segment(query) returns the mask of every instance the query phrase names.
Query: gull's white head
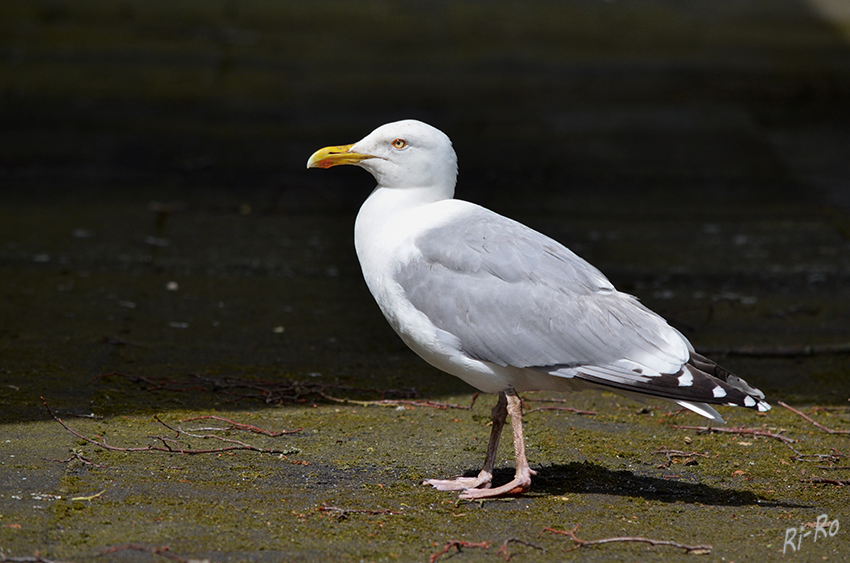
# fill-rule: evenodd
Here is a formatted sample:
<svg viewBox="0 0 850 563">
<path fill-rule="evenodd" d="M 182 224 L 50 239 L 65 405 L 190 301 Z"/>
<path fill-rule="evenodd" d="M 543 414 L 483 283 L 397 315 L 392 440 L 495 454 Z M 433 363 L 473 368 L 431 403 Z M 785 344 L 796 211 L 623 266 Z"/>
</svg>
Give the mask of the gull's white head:
<svg viewBox="0 0 850 563">
<path fill-rule="evenodd" d="M 404 120 L 382 125 L 358 142 L 351 145 L 325 147 L 315 152 L 308 161 L 307 168 L 326 168 L 343 164 L 354 164 L 366 169 L 377 179 L 379 188 L 427 188 L 440 190 L 448 197 L 452 197 L 457 175 L 457 159 L 449 138 L 436 128 L 416 120 Z"/>
</svg>

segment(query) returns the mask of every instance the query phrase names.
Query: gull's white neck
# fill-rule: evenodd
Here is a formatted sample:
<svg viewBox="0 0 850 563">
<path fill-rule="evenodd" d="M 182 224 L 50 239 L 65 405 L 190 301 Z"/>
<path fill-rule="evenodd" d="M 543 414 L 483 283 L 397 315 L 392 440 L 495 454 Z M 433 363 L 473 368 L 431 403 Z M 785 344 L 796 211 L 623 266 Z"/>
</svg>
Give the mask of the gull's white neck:
<svg viewBox="0 0 850 563">
<path fill-rule="evenodd" d="M 376 213 L 380 215 L 384 215 L 402 212 L 421 206 L 452 198 L 454 189 L 443 189 L 435 186 L 402 188 L 388 188 L 378 185 L 363 204 L 358 215 Z"/>
<path fill-rule="evenodd" d="M 449 219 L 453 214 L 447 209 L 460 202 L 451 199 L 453 189 L 445 190 L 433 187 L 413 188 L 386 188 L 378 186 L 366 200 L 358 213 L 355 225 L 355 248 L 367 283 L 374 296 L 382 278 L 391 274 L 391 264 L 405 259 L 407 253 L 414 251 L 412 237 Z M 434 206 L 445 208 L 436 213 Z"/>
</svg>

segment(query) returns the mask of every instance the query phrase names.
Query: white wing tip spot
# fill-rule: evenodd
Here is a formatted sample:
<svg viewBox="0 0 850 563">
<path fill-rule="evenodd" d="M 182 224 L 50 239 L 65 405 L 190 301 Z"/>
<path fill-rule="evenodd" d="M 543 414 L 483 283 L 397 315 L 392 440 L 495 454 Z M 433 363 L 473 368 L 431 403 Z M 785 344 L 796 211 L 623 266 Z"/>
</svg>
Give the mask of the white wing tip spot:
<svg viewBox="0 0 850 563">
<path fill-rule="evenodd" d="M 693 383 L 693 376 L 690 372 L 686 370 L 682 375 L 678 377 L 678 385 L 683 387 L 687 386 L 691 386 Z"/>
<path fill-rule="evenodd" d="M 717 398 L 721 398 L 726 396 L 727 394 L 725 390 L 721 387 L 716 385 L 712 391 L 714 397 Z M 753 401 L 748 395 L 747 399 L 751 401 Z M 755 404 L 754 401 L 752 405 L 747 405 L 748 406 L 752 406 Z M 745 403 L 746 405 L 746 400 L 745 399 Z"/>
<path fill-rule="evenodd" d="M 747 395 L 744 400 L 744 405 L 747 407 L 752 407 L 756 406 L 756 402 L 751 396 Z"/>
</svg>

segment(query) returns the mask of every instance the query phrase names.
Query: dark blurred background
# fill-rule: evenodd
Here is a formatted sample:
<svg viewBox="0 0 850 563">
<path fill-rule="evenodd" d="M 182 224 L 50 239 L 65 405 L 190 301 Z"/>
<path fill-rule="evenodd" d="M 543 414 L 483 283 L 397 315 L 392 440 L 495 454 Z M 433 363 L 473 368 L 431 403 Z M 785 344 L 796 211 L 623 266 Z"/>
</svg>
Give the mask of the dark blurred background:
<svg viewBox="0 0 850 563">
<path fill-rule="evenodd" d="M 73 394 L 98 386 L 88 377 L 115 370 L 249 372 L 296 378 L 320 372 L 353 379 L 385 377 L 437 392 L 468 389 L 449 377 L 441 384 L 392 335 L 364 290 L 351 245 L 353 216 L 374 182 L 358 169 L 304 170 L 307 157 L 320 146 L 354 142 L 382 123 L 403 118 L 422 118 L 453 138 L 461 162 L 458 195 L 529 223 L 572 247 L 685 331 L 701 347 L 834 345 L 847 341 L 850 264 L 850 8 L 845 0 L 761 0 L 726 2 L 642 0 L 507 1 L 120 1 L 4 0 L 0 5 L 0 262 L 3 298 L 0 325 L 2 375 L 15 390 L 32 384 Z M 806 395 L 847 383 L 846 356 L 836 355 L 815 366 L 731 364 L 761 386 Z M 6 405 L 18 404 L 16 392 L 7 391 Z M 819 399 L 845 400 L 844 390 Z M 406 358 L 388 368 L 387 356 Z"/>
<path fill-rule="evenodd" d="M 731 426 L 759 426 L 800 440 L 793 446 L 819 463 L 838 462 L 843 446 L 778 405 L 840 407 L 812 415 L 827 426 L 847 429 L 850 359 L 850 0 L 459 0 L 0 0 L 0 508 L 2 553 L 70 561 L 140 561 L 130 545 L 159 546 L 150 554 L 214 561 L 382 561 L 423 559 L 450 539 L 491 540 L 493 550 L 465 550 L 457 561 L 495 561 L 497 545 L 537 561 L 564 561 L 568 544 L 538 531 L 581 524 L 582 538 L 633 535 L 715 546 L 715 559 L 755 560 L 780 551 L 787 527 L 842 513 L 842 496 L 807 480 L 837 474 L 798 464 L 778 442 L 696 435 L 667 424 L 703 422 L 598 392 L 562 396 L 570 406 L 600 413 L 595 417 L 540 413 L 527 417 L 528 454 L 538 472 L 533 495 L 510 502 L 462 504 L 418 484 L 422 479 L 467 472 L 479 467 L 492 397 L 480 398 L 474 412 L 364 408 L 333 403 L 326 395 L 360 400 L 411 397 L 468 405 L 473 388 L 421 362 L 391 331 L 365 287 L 353 249 L 354 214 L 375 183 L 365 171 L 350 167 L 306 171 L 306 158 L 321 146 L 354 142 L 385 122 L 405 118 L 426 120 L 452 137 L 461 165 L 457 195 L 522 221 L 566 244 L 686 334 L 696 347 L 764 391 L 775 409 L 762 418 L 745 409 L 720 408 Z M 301 433 L 263 441 L 292 455 L 154 456 L 108 452 L 74 438 L 51 420 L 40 398 L 77 431 L 126 447 L 166 442 L 150 414 L 169 422 L 212 413 L 274 430 L 304 428 Z M 685 443 L 712 456 L 670 467 L 656 456 Z M 842 560 L 840 540 L 803 545 L 807 558 Z M 581 552 L 581 560 L 635 560 L 638 551 Z M 507 480 L 514 457 L 504 449 L 496 478 Z"/>
<path fill-rule="evenodd" d="M 847 204 L 850 103 L 850 9 L 843 0 L 776 0 L 728 2 L 638 0 L 402 2 L 380 1 L 117 1 L 5 0 L 0 7 L 1 182 L 8 195 L 22 199 L 53 198 L 80 201 L 110 197 L 209 198 L 211 193 L 254 202 L 262 209 L 284 213 L 354 211 L 364 195 L 348 186 L 372 182 L 359 173 L 305 174 L 305 158 L 320 145 L 355 141 L 381 123 L 409 117 L 425 120 L 450 134 L 460 154 L 462 196 L 487 204 L 533 212 L 573 208 L 571 197 L 588 195 L 603 210 L 619 205 L 616 194 L 641 198 L 672 188 L 683 201 L 655 201 L 655 205 L 711 205 L 714 197 L 736 204 L 806 190 L 825 189 Z"/>
</svg>

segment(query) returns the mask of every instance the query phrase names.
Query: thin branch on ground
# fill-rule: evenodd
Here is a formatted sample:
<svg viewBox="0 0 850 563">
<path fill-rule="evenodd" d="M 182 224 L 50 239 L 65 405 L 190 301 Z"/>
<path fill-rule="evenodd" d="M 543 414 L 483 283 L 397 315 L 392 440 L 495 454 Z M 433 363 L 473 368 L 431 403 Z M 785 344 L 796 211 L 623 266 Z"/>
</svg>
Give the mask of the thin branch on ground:
<svg viewBox="0 0 850 563">
<path fill-rule="evenodd" d="M 234 421 L 226 418 L 213 415 L 207 415 L 183 419 L 178 422 L 184 422 L 209 419 L 221 421 L 229 424 L 230 426 L 226 428 L 219 428 L 215 427 L 194 429 L 194 431 L 209 431 L 244 430 L 259 434 L 262 434 L 271 437 L 277 437 L 288 434 L 292 434 L 300 432 L 302 428 L 291 430 L 287 430 L 276 432 L 263 429 L 253 425 L 240 423 Z"/>
<path fill-rule="evenodd" d="M 90 495 L 73 497 L 68 500 L 75 501 L 92 501 L 93 499 L 101 497 L 106 491 L 106 488 L 97 493 Z"/>
<path fill-rule="evenodd" d="M 39 555 L 37 550 L 35 555 L 31 556 L 8 556 L 0 550 L 0 563 L 66 563 L 64 562 L 45 558 Z"/>
<path fill-rule="evenodd" d="M 669 546 L 684 549 L 687 553 L 696 554 L 707 554 L 711 552 L 713 546 L 707 545 L 688 545 L 673 541 L 665 540 L 658 540 L 637 536 L 615 537 L 605 538 L 594 540 L 586 540 L 578 538 L 576 534 L 580 524 L 576 524 L 572 530 L 559 530 L 548 527 L 544 528 L 538 535 L 538 537 L 544 532 L 549 532 L 568 536 L 577 544 L 566 551 L 572 551 L 583 547 L 590 546 L 621 542 L 634 542 L 647 543 L 653 546 Z"/>
<path fill-rule="evenodd" d="M 181 378 L 142 376 L 120 372 L 110 372 L 98 376 L 99 378 L 114 377 L 122 377 L 132 382 L 144 384 L 147 391 L 196 392 L 209 392 L 230 397 L 231 402 L 247 399 L 279 404 L 289 402 L 303 403 L 309 400 L 325 400 L 338 403 L 366 406 L 376 406 L 395 407 L 404 406 L 449 409 L 471 410 L 479 394 L 474 395 L 469 406 L 459 405 L 426 400 L 414 400 L 418 393 L 412 388 L 383 390 L 358 388 L 344 385 L 329 385 L 311 382 L 297 381 L 269 381 L 228 377 L 221 379 L 215 379 L 196 374 L 189 374 Z M 328 393 L 329 390 L 358 393 L 370 393 L 380 395 L 380 400 L 360 400 L 335 396 Z M 386 396 L 399 397 L 401 399 L 391 399 Z"/>
<path fill-rule="evenodd" d="M 663 469 L 669 468 L 673 462 L 673 458 L 691 458 L 685 462 L 685 465 L 692 465 L 696 464 L 696 460 L 692 459 L 696 456 L 699 456 L 708 458 L 710 454 L 707 452 L 698 452 L 696 451 L 686 452 L 678 450 L 674 450 L 670 449 L 665 446 L 651 453 L 651 455 L 655 455 L 659 454 L 666 455 L 667 461 L 657 466 L 660 469 L 665 468 Z"/>
<path fill-rule="evenodd" d="M 850 435 L 850 430 L 839 430 L 830 428 L 823 425 L 817 422 L 810 417 L 798 410 L 790 406 L 782 401 L 777 401 L 778 404 L 798 415 L 806 420 L 818 428 L 830 434 L 835 434 Z"/>
<path fill-rule="evenodd" d="M 186 559 L 170 552 L 170 546 L 152 547 L 136 544 L 124 544 L 105 548 L 100 555 L 106 555 L 122 551 L 138 551 L 148 553 L 166 558 L 181 563 L 187 563 L 191 561 L 199 562 L 204 561 L 208 562 L 209 560 Z"/>
<path fill-rule="evenodd" d="M 837 344 L 824 345 L 761 347 L 751 346 L 720 348 L 700 349 L 700 353 L 711 356 L 737 356 L 760 357 L 792 357 L 809 356 L 829 354 L 846 354 L 850 353 L 850 343 L 841 343 Z"/>
<path fill-rule="evenodd" d="M 374 510 L 364 509 L 346 509 L 334 506 L 331 506 L 324 503 L 316 510 L 320 512 L 329 512 L 334 513 L 339 521 L 346 520 L 349 514 L 356 514 L 379 515 L 384 514 L 397 515 L 402 514 L 402 512 L 389 509 Z"/>
<path fill-rule="evenodd" d="M 405 404 L 438 408 L 453 408 L 469 410 L 470 407 L 438 403 L 430 401 L 413 401 L 417 396 L 415 389 L 409 388 L 381 390 L 360 388 L 343 385 L 333 385 L 304 381 L 276 381 L 231 377 L 216 379 L 192 373 L 184 376 L 170 377 L 150 377 L 118 372 L 110 372 L 98 376 L 99 378 L 122 377 L 132 382 L 145 385 L 147 391 L 194 392 L 208 392 L 225 396 L 230 403 L 245 400 L 257 400 L 266 403 L 304 403 L 308 401 L 324 399 L 335 402 L 349 402 L 355 404 L 393 406 Z M 338 392 L 367 393 L 379 395 L 382 400 L 358 402 L 352 399 L 338 398 L 327 394 L 332 390 Z M 402 400 L 397 402 L 387 397 L 396 397 L 412 402 L 408 403 Z"/>
<path fill-rule="evenodd" d="M 779 434 L 760 429 L 739 427 L 735 428 L 722 428 L 706 426 L 694 426 L 670 425 L 671 428 L 690 430 L 694 430 L 700 433 L 726 433 L 759 436 L 777 439 L 786 444 L 794 443 L 798 441 Z"/>
<path fill-rule="evenodd" d="M 387 399 L 368 401 L 334 397 L 323 392 L 319 392 L 319 396 L 330 401 L 345 404 L 352 404 L 360 406 L 376 406 L 395 407 L 402 406 L 425 407 L 434 408 L 442 410 L 450 409 L 471 410 L 478 397 L 478 392 L 474 395 L 469 406 L 465 406 L 461 405 L 424 400 L 420 401 L 408 400 L 395 400 Z"/>
<path fill-rule="evenodd" d="M 285 455 L 295 453 L 293 449 L 285 450 L 264 448 L 251 445 L 241 441 L 210 434 L 202 435 L 189 433 L 179 428 L 173 428 L 154 415 L 154 419 L 161 425 L 174 432 L 178 436 L 186 436 L 199 439 L 212 439 L 224 442 L 231 445 L 219 448 L 202 449 L 186 448 L 175 438 L 170 438 L 162 436 L 152 436 L 152 438 L 161 442 L 163 446 L 151 445 L 140 447 L 121 447 L 110 445 L 102 439 L 98 440 L 84 435 L 68 426 L 64 421 L 52 412 L 45 399 L 41 397 L 45 407 L 52 418 L 73 435 L 87 442 L 111 451 L 134 452 L 143 452 L 152 451 L 170 453 L 177 453 L 189 455 L 201 454 L 220 453 L 239 450 L 255 451 L 261 453 Z"/>
<path fill-rule="evenodd" d="M 50 461 L 62 463 L 68 463 L 75 459 L 79 461 L 85 465 L 89 465 L 100 468 L 106 468 L 107 466 L 96 463 L 82 456 L 79 452 L 75 450 L 71 450 L 71 456 L 64 460 L 57 459 L 51 458 L 41 458 L 46 461 Z"/>
<path fill-rule="evenodd" d="M 213 434 L 197 434 L 186 431 L 179 426 L 175 428 L 162 421 L 158 416 L 154 415 L 154 418 L 158 423 L 172 431 L 177 435 L 183 435 L 193 438 L 214 440 L 226 443 L 233 444 L 232 446 L 207 450 L 187 450 L 181 447 L 176 439 L 166 439 L 162 437 L 155 437 L 168 446 L 166 442 L 175 442 L 180 453 L 219 453 L 232 450 L 247 450 L 256 451 L 264 453 L 271 453 L 284 454 L 293 453 L 292 450 L 271 450 L 254 446 L 238 440 L 223 437 Z"/>
<path fill-rule="evenodd" d="M 545 549 L 541 547 L 526 541 L 515 538 L 509 538 L 504 541 L 501 546 L 497 552 L 499 554 L 501 554 L 506 562 L 510 560 L 511 556 L 508 551 L 508 543 L 516 543 L 537 549 L 545 552 Z"/>
<path fill-rule="evenodd" d="M 598 414 L 597 412 L 578 409 L 571 407 L 538 407 L 524 411 L 527 413 L 538 411 L 548 410 L 572 412 L 573 413 L 583 415 L 594 415 Z M 522 402 L 541 402 L 564 403 L 569 402 L 566 399 L 552 398 L 537 399 L 524 397 Z"/>
<path fill-rule="evenodd" d="M 708 426 L 691 426 L 671 425 L 672 428 L 692 430 L 696 430 L 699 433 L 726 433 L 767 437 L 780 440 L 784 445 L 794 452 L 796 456 L 794 459 L 801 460 L 806 456 L 790 444 L 796 443 L 797 440 L 786 437 L 778 433 L 774 433 L 764 430 L 740 427 L 736 428 L 720 428 Z M 780 432 L 785 431 L 782 428 Z"/>
<path fill-rule="evenodd" d="M 525 411 L 526 414 L 541 411 L 563 411 L 581 415 L 595 415 L 599 413 L 592 411 L 587 411 L 578 409 L 571 407 L 544 406 L 542 407 L 538 407 L 531 409 Z"/>
<path fill-rule="evenodd" d="M 817 469 L 828 470 L 850 470 L 850 466 L 817 466 Z"/>
<path fill-rule="evenodd" d="M 830 448 L 831 453 L 827 454 L 803 454 L 797 451 L 797 455 L 793 456 L 791 460 L 805 462 L 825 462 L 836 463 L 846 456 L 835 448 Z"/>
<path fill-rule="evenodd" d="M 595 415 L 599 413 L 591 411 L 584 411 L 570 407 L 562 407 L 550 406 L 548 407 L 538 407 L 525 411 L 525 414 L 541 411 L 561 411 L 570 412 L 581 415 Z"/>
<path fill-rule="evenodd" d="M 462 552 L 462 548 L 477 548 L 490 549 L 490 543 L 486 541 L 480 542 L 471 542 L 456 540 L 449 540 L 441 551 L 431 555 L 429 559 L 429 563 L 434 563 L 438 558 L 447 553 L 453 548 L 456 548 L 458 552 Z"/>
<path fill-rule="evenodd" d="M 811 478 L 809 479 L 801 479 L 801 482 L 807 483 L 806 482 L 815 484 L 820 483 L 833 484 L 839 486 L 843 486 L 850 485 L 850 479 L 839 479 L 817 478 Z"/>
</svg>

